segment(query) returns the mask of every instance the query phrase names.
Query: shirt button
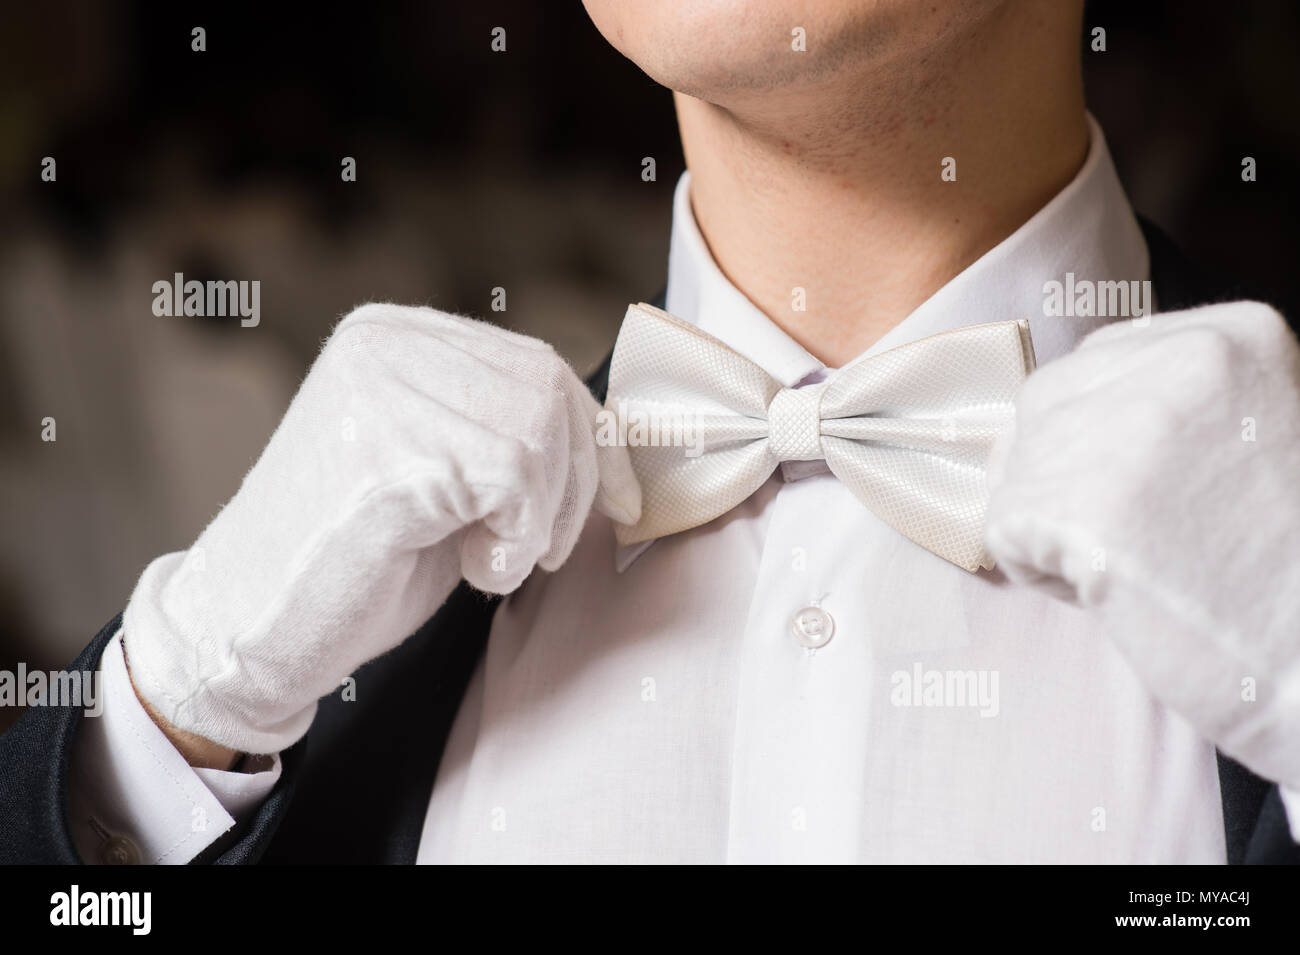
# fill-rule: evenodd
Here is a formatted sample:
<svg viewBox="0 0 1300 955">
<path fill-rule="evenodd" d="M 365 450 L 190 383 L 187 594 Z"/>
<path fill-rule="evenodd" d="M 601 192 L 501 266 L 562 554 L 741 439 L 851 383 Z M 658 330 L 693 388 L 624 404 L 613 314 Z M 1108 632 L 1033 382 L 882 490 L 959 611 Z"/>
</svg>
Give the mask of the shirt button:
<svg viewBox="0 0 1300 955">
<path fill-rule="evenodd" d="M 139 852 L 135 844 L 129 839 L 119 836 L 113 836 L 105 841 L 100 847 L 100 856 L 102 864 L 109 865 L 138 865 L 140 860 Z"/>
<path fill-rule="evenodd" d="M 792 622 L 792 631 L 797 642 L 805 648 L 814 649 L 825 646 L 830 640 L 834 631 L 834 622 L 829 613 L 817 606 L 808 606 L 798 611 L 794 616 Z"/>
</svg>

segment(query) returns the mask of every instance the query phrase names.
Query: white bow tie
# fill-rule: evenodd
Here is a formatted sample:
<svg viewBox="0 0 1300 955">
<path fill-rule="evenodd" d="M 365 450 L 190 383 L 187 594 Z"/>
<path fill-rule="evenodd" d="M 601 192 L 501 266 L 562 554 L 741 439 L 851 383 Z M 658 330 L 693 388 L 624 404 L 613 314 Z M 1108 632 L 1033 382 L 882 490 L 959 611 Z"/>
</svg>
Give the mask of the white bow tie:
<svg viewBox="0 0 1300 955">
<path fill-rule="evenodd" d="M 969 571 L 992 566 L 983 549 L 986 460 L 996 438 L 1014 418 L 1014 394 L 1035 363 L 1026 320 L 969 326 L 934 335 L 850 364 L 819 384 L 789 389 L 722 342 L 659 309 L 642 303 L 629 307 L 613 352 L 606 405 L 598 422 L 597 441 L 626 444 L 642 490 L 642 515 L 635 525 L 615 525 L 622 546 L 657 538 L 707 523 L 741 503 L 765 482 L 780 462 L 825 459 L 828 468 L 880 519 L 928 550 Z"/>
</svg>

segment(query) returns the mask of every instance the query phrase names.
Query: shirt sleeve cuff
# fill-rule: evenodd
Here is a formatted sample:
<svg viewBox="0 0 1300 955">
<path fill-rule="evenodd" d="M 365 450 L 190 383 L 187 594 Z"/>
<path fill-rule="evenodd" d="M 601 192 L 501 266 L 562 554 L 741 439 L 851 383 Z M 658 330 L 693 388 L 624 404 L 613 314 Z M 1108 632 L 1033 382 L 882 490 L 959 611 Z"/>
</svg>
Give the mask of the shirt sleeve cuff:
<svg viewBox="0 0 1300 955">
<path fill-rule="evenodd" d="M 99 706 L 86 712 L 71 755 L 68 797 L 68 823 L 75 847 L 85 863 L 137 862 L 143 864 L 186 864 L 227 832 L 270 793 L 281 773 L 279 755 L 266 760 L 258 772 L 246 773 L 192 768 L 172 745 L 143 708 L 130 683 L 119 631 L 106 647 L 99 668 Z"/>
</svg>

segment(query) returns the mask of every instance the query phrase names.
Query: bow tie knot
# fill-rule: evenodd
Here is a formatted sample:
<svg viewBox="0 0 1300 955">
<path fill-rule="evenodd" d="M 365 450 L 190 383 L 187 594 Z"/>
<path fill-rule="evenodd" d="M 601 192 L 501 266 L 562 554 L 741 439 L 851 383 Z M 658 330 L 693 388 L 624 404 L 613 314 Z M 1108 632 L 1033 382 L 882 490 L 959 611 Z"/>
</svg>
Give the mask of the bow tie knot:
<svg viewBox="0 0 1300 955">
<path fill-rule="evenodd" d="M 812 385 L 801 389 L 783 388 L 774 395 L 767 409 L 769 453 L 779 462 L 819 460 L 825 457 L 822 445 L 821 408 L 822 385 Z"/>
</svg>

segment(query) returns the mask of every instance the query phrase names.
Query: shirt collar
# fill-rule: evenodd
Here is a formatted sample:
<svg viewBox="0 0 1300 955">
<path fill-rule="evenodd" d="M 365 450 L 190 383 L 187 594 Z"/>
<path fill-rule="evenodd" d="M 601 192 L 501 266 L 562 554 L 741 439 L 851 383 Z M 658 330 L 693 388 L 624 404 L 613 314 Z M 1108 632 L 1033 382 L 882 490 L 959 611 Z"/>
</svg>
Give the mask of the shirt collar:
<svg viewBox="0 0 1300 955">
<path fill-rule="evenodd" d="M 1085 335 L 1114 318 L 1048 316 L 1045 306 L 1045 283 L 1075 281 L 1148 281 L 1149 259 L 1145 238 L 1120 183 L 1103 134 L 1094 117 L 1087 115 L 1091 142 L 1083 165 L 1070 183 L 1024 224 L 942 287 L 854 361 L 944 331 L 967 325 L 1028 318 L 1038 365 L 1068 353 Z M 690 174 L 684 171 L 675 189 L 665 309 L 700 328 L 763 368 L 786 387 L 820 379 L 827 368 L 782 330 L 722 274 L 696 224 L 690 204 Z M 616 562 L 620 571 L 630 564 L 650 543 L 620 549 Z"/>
<path fill-rule="evenodd" d="M 716 263 L 695 221 L 690 200 L 690 175 L 688 170 L 682 174 L 675 189 L 665 306 L 667 312 L 700 328 L 759 366 L 786 387 L 792 387 L 806 377 L 823 369 L 824 365 L 773 322 L 725 277 Z"/>
<path fill-rule="evenodd" d="M 1089 113 L 1090 144 L 1085 162 L 1071 182 L 1021 227 L 947 283 L 859 357 L 865 357 L 954 327 L 1028 317 L 1039 364 L 1062 355 L 1091 331 L 1112 319 L 1050 316 L 1044 315 L 1044 283 L 1051 281 L 1065 283 L 1068 272 L 1078 281 L 1143 281 L 1149 279 L 1149 258 L 1144 236 L 1118 178 L 1101 128 Z M 690 172 L 683 172 L 675 190 L 665 310 L 715 336 L 789 387 L 825 367 L 760 311 L 719 270 L 694 220 L 689 197 Z"/>
<path fill-rule="evenodd" d="M 866 357 L 924 337 L 961 326 L 1023 318 L 1028 319 L 1038 365 L 1067 354 L 1083 337 L 1118 316 L 1067 317 L 1047 314 L 1045 285 L 1053 281 L 1067 287 L 1085 280 L 1091 283 L 1110 281 L 1144 282 L 1150 277 L 1148 248 L 1142 230 L 1120 183 L 1100 126 L 1089 113 L 1090 144 L 1085 162 L 1071 182 L 1017 230 L 953 278 L 860 356 Z"/>
</svg>

